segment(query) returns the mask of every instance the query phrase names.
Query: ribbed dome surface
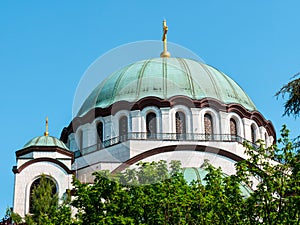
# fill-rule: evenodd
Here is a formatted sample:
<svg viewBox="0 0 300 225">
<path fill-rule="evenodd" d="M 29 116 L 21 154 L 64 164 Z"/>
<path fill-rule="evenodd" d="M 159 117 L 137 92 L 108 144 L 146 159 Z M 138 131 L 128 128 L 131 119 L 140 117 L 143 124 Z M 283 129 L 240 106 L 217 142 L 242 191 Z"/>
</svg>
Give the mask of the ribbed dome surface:
<svg viewBox="0 0 300 225">
<path fill-rule="evenodd" d="M 51 136 L 39 136 L 32 139 L 28 142 L 25 144 L 23 148 L 31 147 L 36 146 L 48 146 L 59 147 L 63 149 L 69 150 L 63 142 L 56 138 Z"/>
<path fill-rule="evenodd" d="M 239 85 L 226 75 L 218 70 L 206 64 L 194 60 L 181 58 L 155 58 L 153 59 L 139 61 L 129 65 L 117 71 L 112 74 L 98 86 L 94 90 L 85 101 L 78 113 L 78 116 L 82 116 L 90 110 L 94 108 L 105 108 L 119 101 L 124 100 L 130 102 L 135 102 L 143 98 L 151 96 L 167 100 L 168 99 L 175 96 L 186 96 L 194 100 L 200 100 L 207 97 L 216 99 L 226 104 L 233 103 L 239 104 L 252 111 L 257 109 L 247 94 L 242 89 Z"/>
</svg>

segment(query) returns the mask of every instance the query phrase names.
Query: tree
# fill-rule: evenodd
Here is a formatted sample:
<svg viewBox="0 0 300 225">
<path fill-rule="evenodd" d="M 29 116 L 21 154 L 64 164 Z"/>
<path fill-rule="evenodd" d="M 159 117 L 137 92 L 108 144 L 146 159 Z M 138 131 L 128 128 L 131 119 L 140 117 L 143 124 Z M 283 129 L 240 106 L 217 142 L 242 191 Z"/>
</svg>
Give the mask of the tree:
<svg viewBox="0 0 300 225">
<path fill-rule="evenodd" d="M 76 196 L 73 204 L 78 210 L 77 218 L 79 224 L 209 224 L 213 223 L 220 224 L 244 224 L 245 218 L 241 212 L 245 200 L 242 195 L 239 186 L 239 179 L 235 176 L 223 176 L 221 169 L 217 169 L 208 164 L 207 165 L 208 174 L 205 187 L 199 180 L 188 184 L 184 178 L 179 162 L 173 162 L 169 165 L 170 169 L 168 171 L 168 165 L 163 161 L 158 162 L 146 163 L 140 163 L 138 169 L 128 169 L 123 173 L 113 175 L 106 171 L 95 172 L 95 181 L 93 185 L 85 184 L 75 181 Z"/>
<path fill-rule="evenodd" d="M 69 205 L 70 199 L 67 195 L 65 199 L 63 199 L 63 204 L 59 204 L 59 200 L 55 185 L 53 181 L 44 175 L 42 175 L 38 184 L 34 188 L 32 192 L 32 210 L 31 214 L 26 215 L 25 220 L 28 225 L 36 225 L 34 224 L 43 225 L 45 224 L 50 225 L 67 225 L 72 224 L 71 213 L 71 209 Z"/>
<path fill-rule="evenodd" d="M 56 188 L 54 182 L 48 178 L 44 175 L 42 175 L 40 179 L 36 180 L 38 181 L 34 187 L 31 194 L 31 209 L 30 211 L 32 215 L 27 215 L 26 218 L 26 222 L 29 224 L 35 224 L 33 223 L 42 224 L 46 220 L 54 214 L 58 206 L 58 193 L 56 193 Z"/>
<path fill-rule="evenodd" d="M 71 220 L 71 213 L 69 204 L 58 205 L 57 196 L 53 196 L 51 182 L 41 179 L 40 184 L 33 190 L 35 210 L 33 215 L 27 216 L 26 220 L 27 224 L 118 224 L 140 224 L 144 225 L 159 224 L 247 224 L 300 224 L 300 161 L 299 152 L 295 151 L 293 143 L 289 139 L 289 132 L 284 125 L 277 145 L 272 145 L 266 148 L 263 141 L 258 141 L 255 145 L 245 142 L 246 151 L 248 158 L 236 164 L 236 174 L 228 176 L 223 174 L 221 168 L 215 168 L 207 162 L 203 165 L 207 173 L 204 180 L 198 180 L 188 183 L 184 178 L 183 171 L 179 162 L 173 161 L 168 165 L 165 161 L 153 162 L 140 162 L 136 168 L 128 169 L 121 173 L 112 174 L 108 171 L 99 171 L 94 173 L 95 179 L 93 184 L 83 184 L 74 179 L 75 193 L 74 198 L 70 204 L 78 209 L 75 217 Z M 241 188 L 243 184 L 254 188 L 249 197 L 244 197 Z"/>
<path fill-rule="evenodd" d="M 284 105 L 285 110 L 284 111 L 283 115 L 289 115 L 287 116 L 293 115 L 294 117 L 298 117 L 300 114 L 300 78 L 295 79 L 300 73 L 298 73 L 291 78 L 295 80 L 293 80 L 283 86 L 275 95 L 278 99 L 279 96 L 285 97 L 285 95 L 288 95 L 288 98 Z"/>
<path fill-rule="evenodd" d="M 258 148 L 248 143 L 245 143 L 246 149 L 246 153 L 250 156 L 247 160 L 242 161 L 237 164 L 237 176 L 243 179 L 243 181 L 249 184 L 254 177 L 258 179 L 259 182 L 250 197 L 246 199 L 245 212 L 251 224 L 300 224 L 300 163 L 299 152 L 295 151 L 293 143 L 289 138 L 289 132 L 284 125 L 281 131 L 281 137 L 278 141 L 279 148 L 276 144 L 266 148 L 262 141 L 257 142 Z"/>
<path fill-rule="evenodd" d="M 58 194 L 56 193 L 54 183 L 51 179 L 48 178 L 43 174 L 37 181 L 34 185 L 31 195 L 30 204 L 31 205 L 30 214 L 25 215 L 25 223 L 23 223 L 22 219 L 19 215 L 15 213 L 8 209 L 7 216 L 13 220 L 15 224 L 40 225 L 68 225 L 72 224 L 71 209 L 69 204 L 71 199 L 67 196 L 64 200 L 62 204 L 59 204 Z"/>
<path fill-rule="evenodd" d="M 106 171 L 95 172 L 95 181 L 93 185 L 87 184 L 81 184 L 78 180 L 74 183 L 76 191 L 75 198 L 72 204 L 78 209 L 77 224 L 271 224 L 299 224 L 300 218 L 300 163 L 299 153 L 294 150 L 294 144 L 289 140 L 287 128 L 283 126 L 278 144 L 266 148 L 263 141 L 258 141 L 255 146 L 246 142 L 244 144 L 249 158 L 236 164 L 237 175 L 225 176 L 220 168 L 215 168 L 206 161 L 205 167 L 207 174 L 204 180 L 205 184 L 198 180 L 188 184 L 184 178 L 179 162 L 173 162 L 168 166 L 165 161 L 146 163 L 140 163 L 136 169 L 128 169 L 121 173 L 113 175 Z M 247 185 L 255 187 L 249 197 L 243 196 L 240 185 Z M 255 180 L 260 182 L 252 184 Z"/>
</svg>

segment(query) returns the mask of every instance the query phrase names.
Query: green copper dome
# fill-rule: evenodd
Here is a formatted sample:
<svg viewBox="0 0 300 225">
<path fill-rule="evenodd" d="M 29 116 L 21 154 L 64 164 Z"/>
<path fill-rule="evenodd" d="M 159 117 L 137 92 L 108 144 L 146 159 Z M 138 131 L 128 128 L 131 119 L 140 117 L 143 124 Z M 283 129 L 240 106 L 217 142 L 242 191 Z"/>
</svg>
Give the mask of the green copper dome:
<svg viewBox="0 0 300 225">
<path fill-rule="evenodd" d="M 184 178 L 188 183 L 190 183 L 194 181 L 200 181 L 202 185 L 206 185 L 207 183 L 205 179 L 205 178 L 208 173 L 209 172 L 204 169 L 200 168 L 189 167 L 185 167 L 187 168 L 183 168 L 183 172 Z M 252 192 L 253 192 L 247 185 L 241 184 L 240 183 L 240 188 L 241 194 L 245 197 L 249 197 Z M 228 175 L 223 173 L 223 177 L 227 177 Z"/>
<path fill-rule="evenodd" d="M 67 150 L 69 150 L 63 142 L 56 138 L 51 136 L 39 136 L 30 140 L 30 141 L 25 144 L 23 148 L 31 147 L 36 146 L 47 146 L 58 147 Z"/>
<path fill-rule="evenodd" d="M 194 60 L 181 58 L 155 58 L 153 59 L 139 61 L 129 65 L 113 73 L 96 88 L 85 101 L 78 113 L 78 116 L 82 116 L 90 110 L 97 107 L 104 108 L 108 107 L 116 102 L 124 100 L 130 102 L 135 102 L 145 97 L 151 96 L 160 98 L 166 100 L 175 96 L 185 96 L 195 100 L 200 100 L 207 97 L 216 99 L 226 104 L 233 103 L 239 104 L 252 111 L 257 109 L 249 97 L 237 83 L 220 71 L 206 64 Z"/>
</svg>

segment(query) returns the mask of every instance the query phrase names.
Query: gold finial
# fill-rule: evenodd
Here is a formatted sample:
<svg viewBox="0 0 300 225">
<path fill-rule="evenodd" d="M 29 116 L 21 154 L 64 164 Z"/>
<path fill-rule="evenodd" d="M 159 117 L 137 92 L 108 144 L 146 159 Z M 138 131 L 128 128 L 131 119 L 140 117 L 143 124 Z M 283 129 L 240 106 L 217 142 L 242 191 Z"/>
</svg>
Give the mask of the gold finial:
<svg viewBox="0 0 300 225">
<path fill-rule="evenodd" d="M 48 136 L 49 135 L 48 128 L 48 117 L 46 117 L 46 128 L 44 134 L 44 136 Z"/>
<path fill-rule="evenodd" d="M 163 43 L 163 51 L 160 55 L 160 57 L 165 58 L 169 58 L 171 56 L 169 52 L 167 50 L 167 38 L 168 26 L 166 24 L 166 20 L 163 20 L 163 35 L 162 39 Z"/>
</svg>

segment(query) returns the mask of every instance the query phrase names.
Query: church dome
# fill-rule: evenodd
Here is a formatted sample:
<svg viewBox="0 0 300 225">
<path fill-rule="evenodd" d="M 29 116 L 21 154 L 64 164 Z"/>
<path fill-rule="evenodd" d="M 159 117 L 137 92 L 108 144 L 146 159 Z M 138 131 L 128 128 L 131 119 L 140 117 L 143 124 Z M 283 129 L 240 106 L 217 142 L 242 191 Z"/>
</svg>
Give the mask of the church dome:
<svg viewBox="0 0 300 225">
<path fill-rule="evenodd" d="M 143 98 L 151 96 L 166 100 L 175 96 L 185 96 L 195 100 L 200 100 L 206 98 L 212 98 L 226 104 L 234 103 L 241 105 L 251 112 L 257 109 L 249 97 L 238 84 L 225 74 L 213 67 L 198 61 L 190 59 L 178 58 L 154 58 L 147 60 L 139 61 L 129 65 L 113 73 L 99 85 L 97 86 L 85 101 L 79 111 L 77 116 L 82 116 L 90 110 L 96 108 L 105 108 L 119 101 L 136 102 Z"/>
<path fill-rule="evenodd" d="M 206 179 L 205 178 L 208 173 L 208 171 L 202 168 L 188 167 L 184 168 L 183 167 L 183 171 L 184 179 L 189 183 L 190 183 L 194 181 L 199 181 L 202 185 L 206 185 L 207 183 Z M 245 184 L 240 184 L 240 188 L 241 194 L 245 197 L 249 197 L 252 192 L 253 192 L 250 187 L 249 187 Z M 223 172 L 223 177 L 227 177 L 228 175 L 224 173 Z"/>
<path fill-rule="evenodd" d="M 25 144 L 23 148 L 39 146 L 45 146 L 58 147 L 67 150 L 69 150 L 63 142 L 56 138 L 51 136 L 39 136 L 32 139 Z"/>
</svg>

